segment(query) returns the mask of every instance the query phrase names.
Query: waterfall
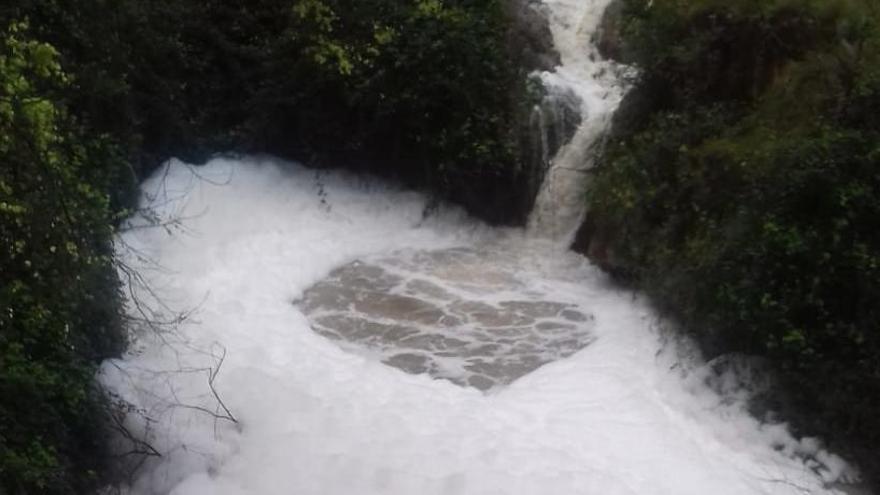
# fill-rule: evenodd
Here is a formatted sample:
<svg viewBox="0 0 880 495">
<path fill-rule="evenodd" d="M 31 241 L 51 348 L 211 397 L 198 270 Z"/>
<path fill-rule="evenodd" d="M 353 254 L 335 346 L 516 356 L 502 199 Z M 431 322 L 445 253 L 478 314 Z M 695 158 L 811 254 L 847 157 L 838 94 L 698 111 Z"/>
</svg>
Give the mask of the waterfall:
<svg viewBox="0 0 880 495">
<path fill-rule="evenodd" d="M 604 12 L 612 0 L 544 0 L 543 5 L 553 37 L 555 47 L 560 54 L 561 64 L 552 72 L 543 72 L 539 76 L 550 98 L 562 94 L 574 94 L 579 101 L 577 110 L 581 116 L 581 122 L 570 140 L 558 150 L 551 160 L 528 222 L 528 232 L 533 237 L 549 239 L 567 246 L 571 242 L 576 231 L 586 214 L 586 195 L 597 150 L 626 89 L 622 76 L 626 68 L 602 57 L 593 39 L 600 27 Z"/>
</svg>

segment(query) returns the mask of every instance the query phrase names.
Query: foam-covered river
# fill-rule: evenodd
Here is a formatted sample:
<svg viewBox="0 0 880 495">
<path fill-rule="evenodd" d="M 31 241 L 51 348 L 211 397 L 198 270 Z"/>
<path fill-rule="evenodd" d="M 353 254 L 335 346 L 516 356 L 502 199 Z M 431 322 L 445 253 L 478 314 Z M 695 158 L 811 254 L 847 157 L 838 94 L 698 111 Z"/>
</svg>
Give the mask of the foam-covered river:
<svg viewBox="0 0 880 495">
<path fill-rule="evenodd" d="M 562 64 L 554 71 L 536 74 L 551 99 L 571 102 L 582 120 L 568 143 L 553 156 L 527 229 L 490 229 L 452 207 L 429 208 L 425 197 L 371 180 L 338 173 L 323 173 L 269 159 L 216 160 L 201 168 L 173 161 L 143 184 L 142 212 L 134 216 L 117 243 L 135 336 L 130 353 L 102 367 L 101 381 L 133 407 L 124 422 L 131 438 L 119 441 L 120 454 L 131 450 L 162 455 L 131 455 L 132 494 L 223 495 L 434 495 L 716 495 L 837 493 L 835 488 L 855 475 L 815 439 L 794 439 L 783 424 L 758 421 L 747 412 L 748 391 L 761 386 L 761 375 L 735 361 L 707 363 L 673 335 L 640 296 L 616 287 L 585 259 L 564 249 L 584 215 L 592 158 L 626 89 L 619 76 L 631 70 L 601 59 L 591 41 L 609 0 L 546 0 L 539 5 L 546 16 Z"/>
<path fill-rule="evenodd" d="M 142 326 L 128 356 L 104 366 L 101 380 L 141 411 L 128 417 L 130 431 L 145 435 L 162 457 L 150 457 L 133 478 L 133 494 L 555 494 L 688 495 L 833 493 L 828 483 L 848 474 L 844 465 L 812 440 L 793 440 L 783 425 L 762 423 L 745 412 L 744 393 L 732 376 L 716 375 L 683 345 L 664 338 L 662 323 L 639 296 L 616 287 L 584 258 L 527 237 L 522 231 L 490 229 L 447 206 L 426 216 L 426 198 L 369 180 L 334 172 L 320 175 L 295 164 L 252 158 L 240 160 L 217 160 L 196 169 L 174 161 L 143 185 L 143 205 L 153 207 L 154 218 L 133 217 L 131 226 L 164 223 L 164 227 L 132 228 L 120 236 L 118 258 L 141 273 L 146 284 L 134 284 L 130 310 L 135 322 L 144 316 L 169 325 Z"/>
</svg>

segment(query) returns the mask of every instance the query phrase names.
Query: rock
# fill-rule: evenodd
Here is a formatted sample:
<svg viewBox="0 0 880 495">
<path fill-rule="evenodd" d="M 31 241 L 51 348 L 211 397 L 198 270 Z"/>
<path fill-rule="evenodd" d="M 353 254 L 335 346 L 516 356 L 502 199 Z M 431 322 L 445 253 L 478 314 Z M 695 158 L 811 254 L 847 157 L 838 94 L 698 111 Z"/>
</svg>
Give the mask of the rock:
<svg viewBox="0 0 880 495">
<path fill-rule="evenodd" d="M 508 14 L 512 20 L 512 26 L 508 39 L 508 47 L 513 58 L 527 71 L 548 71 L 560 64 L 560 56 L 554 47 L 552 35 L 546 16 L 540 11 L 542 4 L 536 0 L 511 0 L 506 4 Z"/>
<path fill-rule="evenodd" d="M 601 23 L 595 35 L 593 40 L 602 56 L 607 59 L 611 59 L 625 64 L 629 64 L 633 62 L 632 57 L 627 52 L 622 33 L 623 23 L 623 0 L 614 0 L 606 9 Z"/>
<path fill-rule="evenodd" d="M 615 232 L 610 231 L 594 213 L 588 212 L 587 217 L 577 232 L 571 249 L 585 256 L 604 271 L 608 273 L 619 282 L 626 284 L 633 281 L 633 273 L 624 266 L 615 255 L 612 244 L 617 235 Z"/>
<path fill-rule="evenodd" d="M 522 123 L 520 131 L 520 158 L 526 190 L 523 200 L 523 208 L 527 213 L 531 211 L 552 159 L 563 146 L 571 140 L 581 122 L 581 115 L 579 109 L 581 101 L 574 93 L 549 93 L 542 86 L 526 120 Z M 535 83 L 541 84 L 536 78 Z"/>
<path fill-rule="evenodd" d="M 536 72 L 551 71 L 562 62 L 556 49 L 543 4 L 538 0 L 509 0 L 504 4 L 510 23 L 507 40 L 507 46 L 510 57 L 522 74 L 523 84 L 513 90 L 512 100 L 517 106 L 515 123 L 519 146 L 519 154 L 516 166 L 511 169 L 512 187 L 503 187 L 493 180 L 493 188 L 512 191 L 505 204 L 499 206 L 508 212 L 508 223 L 521 225 L 526 222 L 552 156 L 571 136 L 579 123 L 580 114 L 577 110 L 578 101 L 571 102 L 563 95 L 549 95 L 537 78 L 528 75 Z"/>
</svg>

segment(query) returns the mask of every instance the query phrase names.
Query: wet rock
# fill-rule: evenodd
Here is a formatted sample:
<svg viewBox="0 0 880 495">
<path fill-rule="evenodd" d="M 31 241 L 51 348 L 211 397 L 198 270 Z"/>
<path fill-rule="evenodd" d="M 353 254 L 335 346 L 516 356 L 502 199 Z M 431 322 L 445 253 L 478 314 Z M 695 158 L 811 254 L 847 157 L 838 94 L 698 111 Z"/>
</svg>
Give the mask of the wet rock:
<svg viewBox="0 0 880 495">
<path fill-rule="evenodd" d="M 534 102 L 521 131 L 521 155 L 520 160 L 524 168 L 529 210 L 533 207 L 534 201 L 543 182 L 552 160 L 563 146 L 571 140 L 581 123 L 580 100 L 573 92 L 559 92 L 551 93 L 541 86 L 540 78 L 534 77 L 532 83 L 535 87 Z"/>
<path fill-rule="evenodd" d="M 606 9 L 601 23 L 595 35 L 593 40 L 602 56 L 607 59 L 611 59 L 623 63 L 631 63 L 632 59 L 627 52 L 622 33 L 623 25 L 623 0 L 614 0 Z"/>
<path fill-rule="evenodd" d="M 601 217 L 592 212 L 588 212 L 587 217 L 578 230 L 573 243 L 570 249 L 587 257 L 604 271 L 608 273 L 618 282 L 629 283 L 634 280 L 634 274 L 630 272 L 626 266 L 617 256 L 613 247 L 618 235 L 614 230 L 608 228 Z"/>
<path fill-rule="evenodd" d="M 560 57 L 554 47 L 552 35 L 546 16 L 541 12 L 542 2 L 535 0 L 510 0 L 506 5 L 508 14 L 512 20 L 512 26 L 508 38 L 508 46 L 514 58 L 519 61 L 522 67 L 527 71 L 544 70 L 551 70 L 560 63 Z"/>
</svg>

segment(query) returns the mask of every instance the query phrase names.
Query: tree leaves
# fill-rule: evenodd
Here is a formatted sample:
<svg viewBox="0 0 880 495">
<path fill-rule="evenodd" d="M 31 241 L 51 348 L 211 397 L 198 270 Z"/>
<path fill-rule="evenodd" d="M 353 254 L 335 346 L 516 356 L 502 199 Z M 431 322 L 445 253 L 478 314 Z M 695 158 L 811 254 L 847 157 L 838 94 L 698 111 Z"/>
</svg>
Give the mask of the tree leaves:
<svg viewBox="0 0 880 495">
<path fill-rule="evenodd" d="M 876 112 L 880 107 L 880 12 L 871 0 L 834 1 L 792 0 L 752 1 L 688 0 L 658 3 L 647 9 L 645 0 L 626 0 L 626 41 L 644 72 L 634 92 L 661 97 L 627 128 L 618 124 L 597 176 L 591 200 L 593 214 L 611 235 L 618 270 L 641 275 L 640 283 L 703 342 L 710 353 L 744 351 L 769 356 L 789 385 L 794 408 L 787 411 L 798 427 L 838 442 L 840 449 L 860 455 L 870 473 L 880 476 L 873 448 L 880 440 L 880 313 L 874 300 L 880 295 L 880 231 L 875 227 L 880 216 L 880 155 L 875 151 L 880 134 Z"/>
<path fill-rule="evenodd" d="M 96 430 L 102 419 L 94 414 L 83 416 L 83 410 L 98 407 L 92 395 L 92 379 L 97 360 L 119 351 L 125 336 L 118 315 L 119 296 L 109 261 L 93 262 L 109 249 L 111 211 L 103 181 L 89 182 L 115 170 L 119 163 L 100 140 L 91 141 L 73 121 L 56 94 L 69 87 L 70 79 L 61 71 L 58 52 L 51 45 L 32 39 L 28 23 L 14 23 L 0 33 L 0 133 L 4 138 L 0 145 L 0 222 L 0 273 L 4 282 L 0 289 L 0 485 L 13 493 L 70 493 L 90 488 L 97 480 L 85 474 L 98 468 L 101 453 L 88 436 Z"/>
</svg>

